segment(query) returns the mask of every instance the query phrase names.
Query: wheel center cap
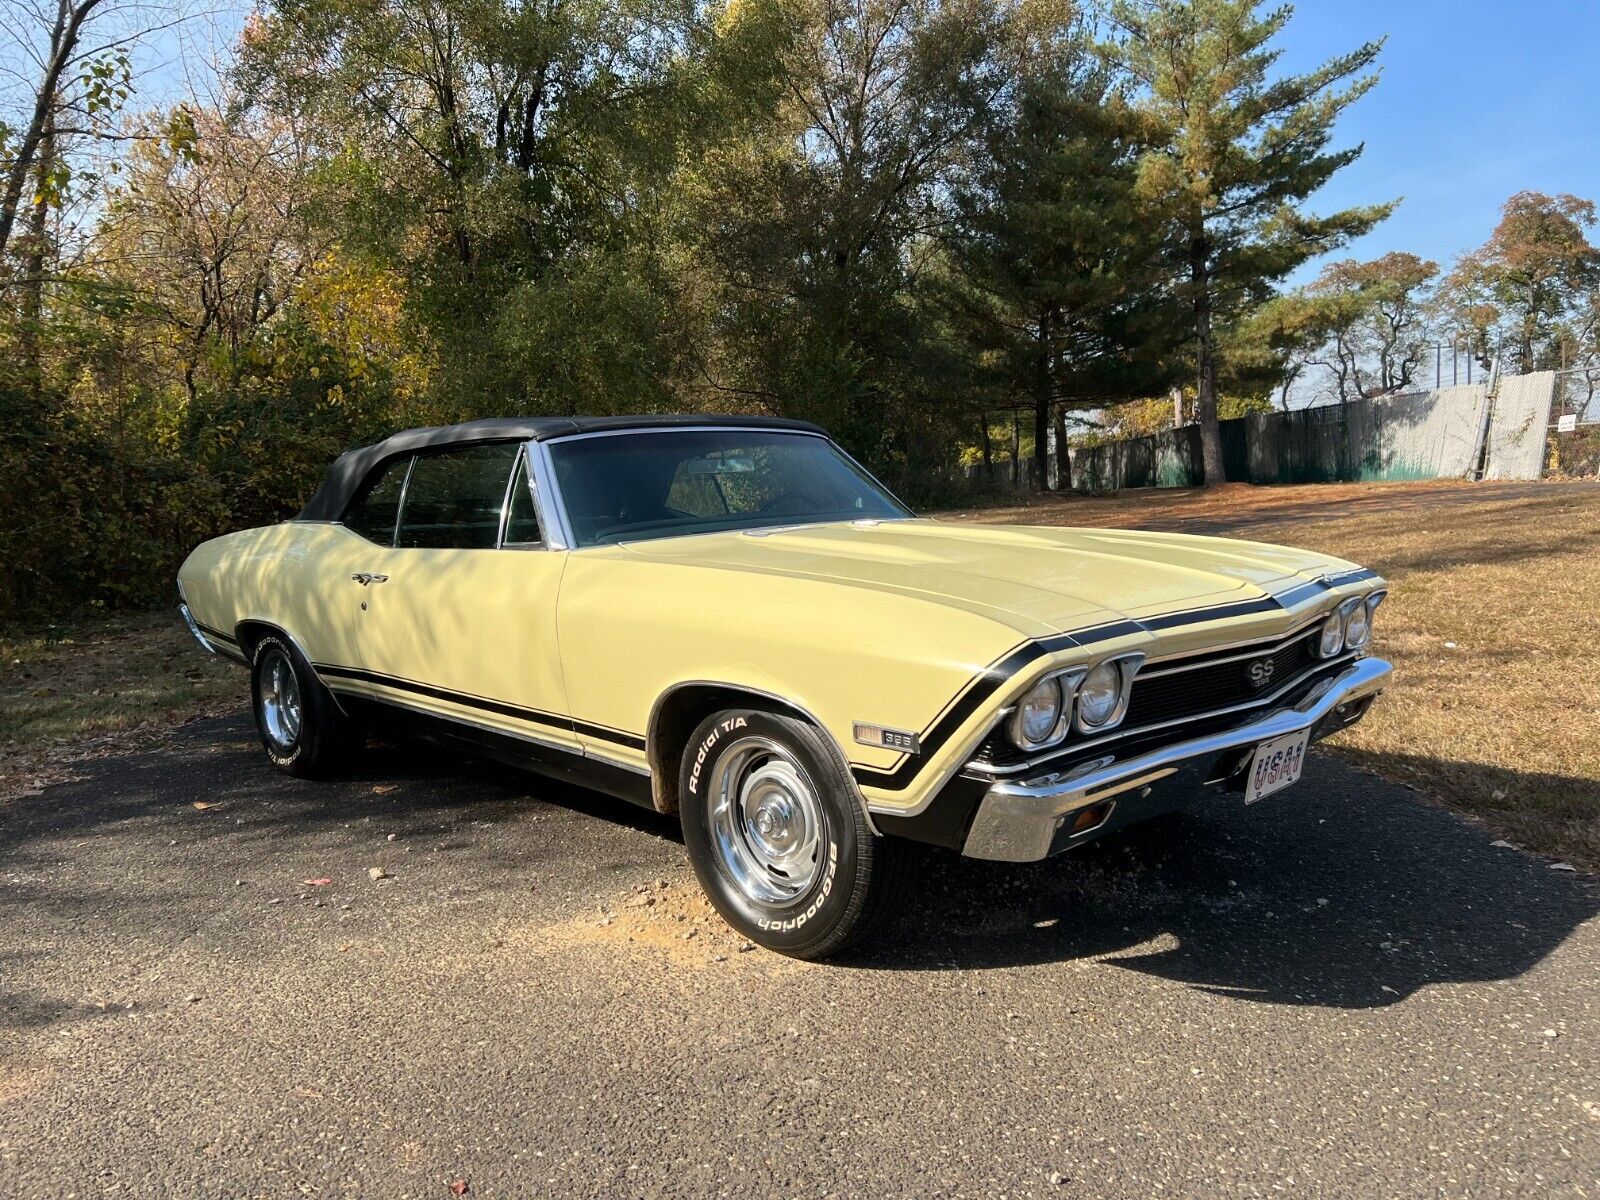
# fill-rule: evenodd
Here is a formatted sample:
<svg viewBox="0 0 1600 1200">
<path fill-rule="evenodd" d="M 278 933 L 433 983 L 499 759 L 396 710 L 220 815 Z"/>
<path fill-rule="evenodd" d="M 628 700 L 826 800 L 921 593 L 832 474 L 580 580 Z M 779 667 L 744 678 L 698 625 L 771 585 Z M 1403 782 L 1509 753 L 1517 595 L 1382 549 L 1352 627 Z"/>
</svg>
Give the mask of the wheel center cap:
<svg viewBox="0 0 1600 1200">
<path fill-rule="evenodd" d="M 774 851 L 781 851 L 789 847 L 794 839 L 794 813 L 792 803 L 785 797 L 777 796 L 764 799 L 757 807 L 751 820 L 757 835 Z"/>
</svg>

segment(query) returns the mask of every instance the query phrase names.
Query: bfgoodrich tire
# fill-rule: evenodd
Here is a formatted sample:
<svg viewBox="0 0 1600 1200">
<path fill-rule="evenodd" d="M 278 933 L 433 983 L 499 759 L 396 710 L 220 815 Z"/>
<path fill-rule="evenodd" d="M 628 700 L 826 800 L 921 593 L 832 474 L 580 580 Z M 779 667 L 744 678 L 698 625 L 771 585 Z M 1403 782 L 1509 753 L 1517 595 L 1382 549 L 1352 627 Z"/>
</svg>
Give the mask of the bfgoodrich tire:
<svg viewBox="0 0 1600 1200">
<path fill-rule="evenodd" d="M 365 742 L 361 728 L 338 709 L 336 702 L 291 643 L 277 634 L 267 634 L 255 645 L 252 662 L 252 699 L 258 731 L 267 756 L 274 766 L 288 774 L 308 778 L 326 777 L 348 763 Z"/>
<path fill-rule="evenodd" d="M 897 846 L 873 835 L 839 756 L 819 731 L 805 722 L 765 711 L 740 709 L 717 712 L 697 727 L 683 756 L 679 793 L 684 839 L 699 881 L 716 909 L 734 929 L 766 948 L 797 958 L 814 959 L 837 954 L 868 932 L 887 907 L 896 877 Z"/>
</svg>

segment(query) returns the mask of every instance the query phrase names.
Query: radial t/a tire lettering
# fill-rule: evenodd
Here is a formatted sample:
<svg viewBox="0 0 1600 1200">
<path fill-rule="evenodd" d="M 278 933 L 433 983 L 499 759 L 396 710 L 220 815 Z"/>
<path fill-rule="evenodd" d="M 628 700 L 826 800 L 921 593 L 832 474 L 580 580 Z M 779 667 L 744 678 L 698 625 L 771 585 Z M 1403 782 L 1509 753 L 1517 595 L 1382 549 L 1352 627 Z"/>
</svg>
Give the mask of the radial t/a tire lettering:
<svg viewBox="0 0 1600 1200">
<path fill-rule="evenodd" d="M 683 754 L 679 792 L 684 838 L 696 873 L 710 901 L 733 928 L 764 947 L 797 958 L 821 958 L 840 952 L 863 935 L 882 912 L 892 888 L 897 846 L 873 834 L 838 754 L 820 731 L 799 719 L 760 710 L 732 709 L 711 714 L 694 732 Z"/>
</svg>

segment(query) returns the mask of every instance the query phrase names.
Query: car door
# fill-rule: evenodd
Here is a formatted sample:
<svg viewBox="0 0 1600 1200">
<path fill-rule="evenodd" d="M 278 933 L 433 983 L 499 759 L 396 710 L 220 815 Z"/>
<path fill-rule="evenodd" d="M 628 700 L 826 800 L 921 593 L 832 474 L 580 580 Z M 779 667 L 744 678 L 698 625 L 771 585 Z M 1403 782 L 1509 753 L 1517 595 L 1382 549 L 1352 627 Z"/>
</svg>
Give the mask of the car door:
<svg viewBox="0 0 1600 1200">
<path fill-rule="evenodd" d="M 542 535 L 524 444 L 495 443 L 416 455 L 409 465 L 391 548 L 374 547 L 371 564 L 348 583 L 361 592 L 356 624 L 362 682 L 369 695 L 404 707 L 564 749 L 578 750 L 570 719 L 555 634 L 556 601 L 567 553 L 549 547 Z"/>
</svg>

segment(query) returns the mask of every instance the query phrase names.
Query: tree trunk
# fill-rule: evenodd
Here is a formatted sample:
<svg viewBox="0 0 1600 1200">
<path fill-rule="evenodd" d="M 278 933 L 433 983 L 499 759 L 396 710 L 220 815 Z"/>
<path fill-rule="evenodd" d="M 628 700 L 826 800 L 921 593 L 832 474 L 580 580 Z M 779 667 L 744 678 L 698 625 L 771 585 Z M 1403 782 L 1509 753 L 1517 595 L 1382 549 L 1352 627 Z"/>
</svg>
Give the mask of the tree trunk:
<svg viewBox="0 0 1600 1200">
<path fill-rule="evenodd" d="M 1202 237 L 1191 241 L 1191 282 L 1194 289 L 1193 301 L 1197 356 L 1197 383 L 1196 416 L 1200 426 L 1204 487 L 1213 487 L 1225 482 L 1218 413 L 1217 368 L 1206 245 Z"/>
<path fill-rule="evenodd" d="M 1018 410 L 1013 409 L 1011 415 L 1010 479 L 1013 487 L 1017 487 L 1020 483 L 1020 416 Z"/>
<path fill-rule="evenodd" d="M 0 194 L 0 254 L 9 246 L 15 220 L 21 204 L 24 184 L 35 163 L 39 144 L 52 117 L 62 77 L 77 50 L 84 23 L 105 0 L 81 0 L 76 7 L 69 3 L 59 3 L 50 38 L 50 54 L 43 66 L 44 72 L 34 96 L 34 106 L 28 127 L 10 157 L 4 189 Z"/>
<path fill-rule="evenodd" d="M 993 486 L 993 462 L 992 445 L 987 414 L 980 414 L 980 436 L 984 470 L 985 486 Z"/>
<path fill-rule="evenodd" d="M 34 171 L 34 197 L 29 207 L 25 234 L 20 245 L 22 274 L 20 288 L 19 356 L 28 386 L 35 390 L 36 401 L 42 388 L 39 336 L 43 311 L 43 297 L 48 228 L 47 188 L 44 181 L 54 167 L 55 149 L 55 111 L 52 103 L 37 150 Z"/>
<path fill-rule="evenodd" d="M 1051 399 L 1053 390 L 1051 375 L 1051 349 L 1053 334 L 1053 312 L 1047 308 L 1040 313 L 1034 387 L 1034 445 L 1033 458 L 1035 470 L 1034 486 L 1038 490 L 1048 490 L 1048 442 Z"/>
<path fill-rule="evenodd" d="M 1054 416 L 1056 440 L 1057 474 L 1056 490 L 1070 490 L 1072 485 L 1071 476 L 1071 464 L 1066 431 L 1066 412 L 1064 407 L 1057 407 Z"/>
</svg>

